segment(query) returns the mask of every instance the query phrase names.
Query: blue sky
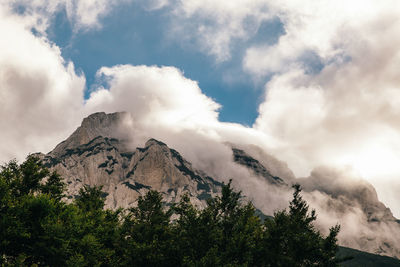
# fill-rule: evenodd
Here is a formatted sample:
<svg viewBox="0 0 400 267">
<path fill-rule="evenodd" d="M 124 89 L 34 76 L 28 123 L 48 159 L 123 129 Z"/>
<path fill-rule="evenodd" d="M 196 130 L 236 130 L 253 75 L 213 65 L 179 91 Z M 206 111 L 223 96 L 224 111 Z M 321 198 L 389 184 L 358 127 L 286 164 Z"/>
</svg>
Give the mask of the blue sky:
<svg viewBox="0 0 400 267">
<path fill-rule="evenodd" d="M 251 127 L 258 115 L 258 108 L 264 94 L 263 88 L 268 77 L 261 79 L 255 79 L 242 69 L 242 60 L 247 47 L 261 43 L 275 43 L 284 30 L 279 18 L 261 24 L 256 34 L 247 40 L 231 44 L 231 56 L 228 60 L 218 63 L 213 55 L 209 55 L 199 50 L 195 41 L 180 40 L 168 36 L 171 23 L 171 17 L 168 8 L 149 11 L 142 4 L 134 3 L 124 3 L 114 9 L 104 17 L 100 19 L 101 27 L 97 29 L 74 31 L 73 26 L 68 18 L 65 10 L 60 10 L 55 16 L 54 21 L 48 31 L 49 39 L 61 48 L 63 58 L 72 61 L 77 69 L 82 71 L 86 77 L 88 89 L 86 93 L 87 98 L 92 86 L 97 86 L 98 80 L 95 76 L 97 70 L 103 66 L 113 66 L 118 64 L 174 66 L 182 70 L 187 78 L 198 81 L 200 87 L 204 93 L 222 105 L 219 115 L 220 121 L 240 123 Z"/>
</svg>

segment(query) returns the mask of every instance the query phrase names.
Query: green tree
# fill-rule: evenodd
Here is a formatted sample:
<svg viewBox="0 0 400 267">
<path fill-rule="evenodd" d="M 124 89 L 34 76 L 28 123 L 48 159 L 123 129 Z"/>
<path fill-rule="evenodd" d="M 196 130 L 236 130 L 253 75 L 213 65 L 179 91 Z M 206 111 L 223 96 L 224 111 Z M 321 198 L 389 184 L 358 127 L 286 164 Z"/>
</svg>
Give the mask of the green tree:
<svg viewBox="0 0 400 267">
<path fill-rule="evenodd" d="M 243 204 L 242 199 L 241 192 L 235 192 L 231 186 L 231 181 L 228 184 L 223 186 L 221 196 L 209 199 L 206 208 L 202 210 L 198 210 L 190 204 L 188 196 L 184 197 L 175 209 L 179 216 L 176 227 L 177 237 L 180 252 L 184 261 L 185 265 L 200 266 L 239 266 L 252 265 L 256 240 L 260 235 L 261 225 L 260 220 L 255 214 L 255 209 L 251 203 Z"/>
<path fill-rule="evenodd" d="M 57 241 L 57 235 L 46 236 L 46 227 L 56 224 L 59 214 L 63 212 L 65 204 L 60 201 L 64 185 L 60 178 L 57 174 L 52 174 L 43 166 L 38 158 L 33 156 L 28 156 L 27 160 L 19 166 L 15 160 L 1 167 L 0 172 L 0 261 L 5 264 L 23 263 L 27 265 L 36 264 L 43 264 L 46 262 L 60 263 L 57 261 L 62 258 L 63 251 L 61 243 Z"/>
<path fill-rule="evenodd" d="M 63 201 L 65 186 L 60 176 L 44 167 L 38 158 L 30 156 L 20 165 L 14 160 L 0 168 L 0 266 L 199 266 L 336 266 L 336 258 L 338 226 L 332 227 L 328 236 L 324 237 L 312 226 L 317 217 L 302 198 L 300 185 L 293 186 L 295 190 L 289 209 L 277 212 L 274 217 L 262 223 L 250 202 L 245 202 L 240 192 L 234 191 L 230 182 L 222 187 L 221 195 L 208 199 L 206 208 L 200 209 L 190 203 L 189 195 L 184 195 L 179 203 L 168 209 L 163 203 L 161 193 L 150 190 L 145 196 L 139 197 L 137 207 L 126 210 L 118 209 L 114 211 L 105 209 L 105 196 L 100 187 L 83 186 L 75 200 L 68 204 Z"/>
<path fill-rule="evenodd" d="M 106 195 L 101 191 L 102 187 L 96 187 L 84 186 L 80 190 L 77 198 L 74 203 L 78 209 L 78 216 L 75 222 L 77 224 L 75 230 L 76 238 L 74 238 L 74 254 L 68 262 L 68 265 L 79 266 L 117 266 L 121 260 L 117 255 L 118 248 L 120 245 L 120 220 L 121 208 L 114 211 L 104 209 Z"/>
<path fill-rule="evenodd" d="M 296 184 L 292 187 L 296 190 L 293 195 L 293 200 L 290 202 L 289 211 L 284 210 L 276 213 L 273 219 L 265 221 L 265 230 L 263 239 L 262 252 L 259 258 L 263 260 L 260 265 L 277 266 L 337 266 L 337 262 L 335 257 L 337 250 L 337 237 L 340 227 L 337 225 L 331 228 L 328 237 L 323 237 L 319 231 L 315 229 L 313 223 L 316 219 L 315 209 L 309 212 L 309 207 L 300 194 L 301 190 L 300 186 Z"/>
<path fill-rule="evenodd" d="M 104 194 L 102 191 L 102 186 L 97 187 L 97 186 L 92 187 L 84 184 L 83 188 L 80 188 L 78 197 L 76 199 L 75 204 L 83 211 L 88 213 L 92 212 L 100 212 L 103 210 L 105 203 Z"/>
<path fill-rule="evenodd" d="M 19 165 L 14 160 L 0 168 L 0 266 L 29 266 L 33 265 L 44 266 L 117 266 L 119 261 L 115 254 L 115 246 L 119 241 L 120 231 L 119 211 L 104 210 L 104 196 L 100 189 L 87 187 L 81 190 L 79 200 L 71 204 L 67 204 L 61 200 L 64 195 L 65 185 L 59 175 L 46 169 L 37 157 L 29 156 L 25 162 Z"/>
<path fill-rule="evenodd" d="M 137 207 L 130 209 L 128 215 L 125 217 L 123 225 L 123 238 L 126 240 L 125 245 L 126 260 L 125 264 L 128 266 L 179 266 L 179 260 L 177 257 L 172 240 L 171 222 L 170 218 L 172 213 L 171 209 L 165 210 L 162 201 L 162 197 L 159 192 L 150 190 L 144 197 L 139 197 Z"/>
<path fill-rule="evenodd" d="M 48 177 L 46 182 L 40 186 L 40 189 L 42 193 L 47 194 L 52 198 L 57 199 L 55 200 L 60 200 L 64 197 L 65 197 L 66 184 L 62 181 L 62 177 L 56 172 L 54 170 Z"/>
</svg>

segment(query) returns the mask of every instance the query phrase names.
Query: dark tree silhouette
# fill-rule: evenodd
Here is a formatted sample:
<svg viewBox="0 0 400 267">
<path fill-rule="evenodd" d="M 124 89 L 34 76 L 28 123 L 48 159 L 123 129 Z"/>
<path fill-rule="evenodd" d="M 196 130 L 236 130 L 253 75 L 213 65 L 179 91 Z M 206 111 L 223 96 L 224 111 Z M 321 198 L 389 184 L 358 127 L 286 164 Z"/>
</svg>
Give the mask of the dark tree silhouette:
<svg viewBox="0 0 400 267">
<path fill-rule="evenodd" d="M 300 186 L 295 185 L 293 197 L 288 210 L 278 211 L 272 219 L 260 220 L 252 204 L 245 201 L 240 192 L 234 191 L 230 183 L 222 187 L 221 195 L 208 199 L 206 208 L 202 209 L 193 206 L 188 195 L 183 196 L 180 202 L 170 208 L 163 204 L 161 193 L 150 191 L 143 197 L 139 197 L 137 207 L 126 210 L 119 209 L 115 211 L 104 209 L 105 196 L 100 187 L 83 187 L 74 201 L 69 204 L 63 201 L 65 185 L 58 173 L 51 173 L 43 166 L 38 158 L 29 156 L 25 162 L 19 165 L 16 161 L 12 161 L 0 168 L 0 266 L 7 266 L 332 266 L 336 266 L 337 234 L 340 226 L 332 227 L 328 236 L 324 237 L 313 226 L 316 216 L 314 209 L 310 211 L 307 203 L 302 199 Z"/>
</svg>

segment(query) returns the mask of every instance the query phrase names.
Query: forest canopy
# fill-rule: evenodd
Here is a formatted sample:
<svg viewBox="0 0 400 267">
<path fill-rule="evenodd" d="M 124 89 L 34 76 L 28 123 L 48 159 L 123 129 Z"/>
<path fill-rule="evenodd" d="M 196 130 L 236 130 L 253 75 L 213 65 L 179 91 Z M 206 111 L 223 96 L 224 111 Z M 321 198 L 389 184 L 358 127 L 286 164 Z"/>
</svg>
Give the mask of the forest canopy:
<svg viewBox="0 0 400 267">
<path fill-rule="evenodd" d="M 139 197 L 137 208 L 110 210 L 104 208 L 105 199 L 100 187 L 92 187 L 84 186 L 75 200 L 69 204 L 64 201 L 66 187 L 60 175 L 45 168 L 37 157 L 30 156 L 22 164 L 12 161 L 0 168 L 0 266 L 336 266 L 337 238 L 339 226 L 332 227 L 328 235 L 324 237 L 313 225 L 316 215 L 302 198 L 300 185 L 294 185 L 294 193 L 288 209 L 276 212 L 272 218 L 261 220 L 251 202 L 245 202 L 240 192 L 234 191 L 230 183 L 224 185 L 219 196 L 208 199 L 205 209 L 200 209 L 191 204 L 188 195 L 184 196 L 178 203 L 168 207 L 163 202 L 160 192 L 150 190 L 145 196 Z"/>
</svg>

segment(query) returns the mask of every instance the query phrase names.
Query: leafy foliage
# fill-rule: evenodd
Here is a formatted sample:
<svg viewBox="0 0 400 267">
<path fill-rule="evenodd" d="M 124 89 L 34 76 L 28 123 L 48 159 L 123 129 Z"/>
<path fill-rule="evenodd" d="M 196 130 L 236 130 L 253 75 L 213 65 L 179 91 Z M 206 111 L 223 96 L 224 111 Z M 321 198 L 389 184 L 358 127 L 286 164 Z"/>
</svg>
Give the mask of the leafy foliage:
<svg viewBox="0 0 400 267">
<path fill-rule="evenodd" d="M 126 210 L 121 209 L 114 211 L 104 209 L 104 195 L 99 187 L 83 187 L 75 201 L 69 204 L 63 202 L 65 185 L 58 174 L 49 172 L 40 162 L 38 158 L 31 156 L 19 166 L 14 160 L 0 168 L 0 266 L 336 266 L 337 236 L 339 226 L 332 227 L 328 236 L 324 237 L 314 228 L 313 223 L 316 219 L 315 210 L 310 212 L 307 204 L 300 195 L 301 190 L 298 185 L 294 186 L 295 191 L 288 211 L 284 210 L 276 213 L 273 219 L 268 219 L 262 222 L 256 214 L 256 210 L 251 203 L 244 203 L 241 193 L 233 190 L 230 183 L 223 187 L 221 195 L 208 200 L 207 207 L 201 210 L 192 205 L 189 196 L 185 195 L 179 203 L 167 209 L 163 203 L 161 194 L 155 191 L 150 191 L 144 196 L 139 198 L 137 207 Z"/>
</svg>

